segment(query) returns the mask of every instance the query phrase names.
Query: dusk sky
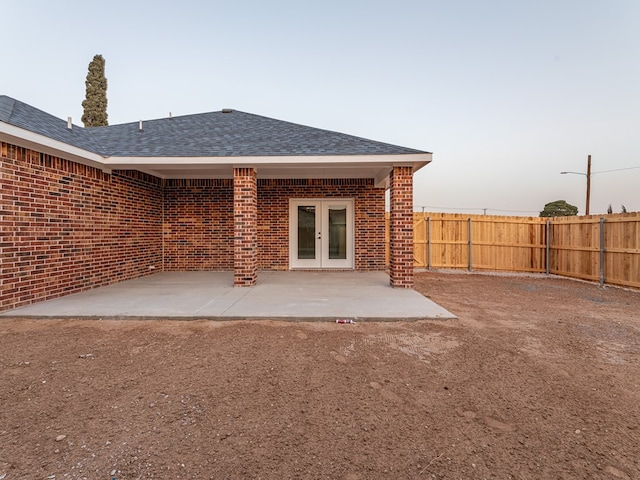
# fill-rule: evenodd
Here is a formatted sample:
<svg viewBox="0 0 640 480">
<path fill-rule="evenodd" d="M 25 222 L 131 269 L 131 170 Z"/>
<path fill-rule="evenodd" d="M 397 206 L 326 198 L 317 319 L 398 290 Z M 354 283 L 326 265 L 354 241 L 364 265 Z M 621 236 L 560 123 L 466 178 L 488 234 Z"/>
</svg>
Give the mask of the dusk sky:
<svg viewBox="0 0 640 480">
<path fill-rule="evenodd" d="M 87 67 L 96 53 L 106 58 L 109 124 L 213 111 L 228 108 L 433 152 L 433 162 L 415 174 L 414 208 L 418 210 L 515 215 L 538 215 L 546 203 L 563 198 L 584 213 L 586 175 L 560 175 L 560 171 L 586 172 L 587 156 L 592 155 L 594 174 L 591 193 L 591 213 L 605 213 L 610 203 L 617 213 L 623 204 L 628 211 L 640 211 L 640 0 L 445 1 L 303 1 L 169 1 L 3 0 L 0 12 L 2 21 L 0 92 L 64 119 L 70 116 L 80 125 Z"/>
</svg>

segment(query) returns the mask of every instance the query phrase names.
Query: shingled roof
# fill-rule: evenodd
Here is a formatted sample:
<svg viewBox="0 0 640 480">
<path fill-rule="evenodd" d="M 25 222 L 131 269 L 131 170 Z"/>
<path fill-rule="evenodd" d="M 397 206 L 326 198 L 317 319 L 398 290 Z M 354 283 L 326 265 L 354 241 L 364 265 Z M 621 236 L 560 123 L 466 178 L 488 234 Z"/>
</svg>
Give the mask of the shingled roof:
<svg viewBox="0 0 640 480">
<path fill-rule="evenodd" d="M 6 96 L 0 96 L 0 140 L 13 144 L 99 168 L 108 174 L 114 170 L 137 170 L 162 178 L 233 178 L 233 167 L 245 166 L 257 169 L 259 178 L 374 178 L 376 185 L 388 186 L 390 173 L 395 165 L 411 165 L 415 172 L 431 161 L 431 153 L 326 130 L 301 125 L 234 110 L 227 110 L 101 127 L 84 128 L 67 122 L 24 103 Z"/>
<path fill-rule="evenodd" d="M 308 156 L 395 155 L 429 153 L 422 151 L 326 130 L 301 125 L 234 110 L 227 110 L 144 121 L 140 131 L 140 122 L 136 122 L 102 127 L 85 128 L 74 125 L 72 129 L 67 128 L 67 122 L 10 97 L 0 95 L 0 121 L 105 157 L 233 157 Z"/>
<path fill-rule="evenodd" d="M 88 130 L 75 125 L 73 129 L 67 129 L 67 122 L 36 108 L 7 96 L 2 95 L 0 98 L 0 121 L 43 136 L 98 154 L 99 147 L 93 140 L 93 138 Z"/>
</svg>

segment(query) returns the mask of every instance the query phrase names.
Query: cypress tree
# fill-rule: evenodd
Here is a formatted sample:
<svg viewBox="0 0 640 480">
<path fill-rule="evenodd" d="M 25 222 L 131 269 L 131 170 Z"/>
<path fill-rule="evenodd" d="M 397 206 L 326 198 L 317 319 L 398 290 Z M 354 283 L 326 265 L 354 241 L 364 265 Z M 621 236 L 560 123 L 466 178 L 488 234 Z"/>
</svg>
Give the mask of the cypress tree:
<svg viewBox="0 0 640 480">
<path fill-rule="evenodd" d="M 108 125 L 107 114 L 107 80 L 105 76 L 105 61 L 102 55 L 95 55 L 88 67 L 88 71 L 85 84 L 86 86 L 86 96 L 82 104 L 84 111 L 82 118 L 85 127 L 104 126 Z"/>
</svg>

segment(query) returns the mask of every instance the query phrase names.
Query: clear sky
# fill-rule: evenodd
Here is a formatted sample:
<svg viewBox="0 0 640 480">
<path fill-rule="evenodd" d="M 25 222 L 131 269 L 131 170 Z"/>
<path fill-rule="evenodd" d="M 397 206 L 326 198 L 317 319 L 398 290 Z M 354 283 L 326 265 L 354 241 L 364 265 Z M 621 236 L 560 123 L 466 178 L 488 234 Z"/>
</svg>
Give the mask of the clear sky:
<svg viewBox="0 0 640 480">
<path fill-rule="evenodd" d="M 2 24 L 0 92 L 64 119 L 70 116 L 80 125 L 88 64 L 96 53 L 106 58 L 109 124 L 235 108 L 243 111 L 433 152 L 433 162 L 415 174 L 414 202 L 416 210 L 495 214 L 537 215 L 547 202 L 564 199 L 585 211 L 586 175 L 560 175 L 560 171 L 586 172 L 587 156 L 592 154 L 593 171 L 624 170 L 592 175 L 591 213 L 605 213 L 610 203 L 617 213 L 623 204 L 629 211 L 640 211 L 640 0 L 385 0 L 306 0 L 150 1 L 3 0 L 0 9 Z"/>
</svg>

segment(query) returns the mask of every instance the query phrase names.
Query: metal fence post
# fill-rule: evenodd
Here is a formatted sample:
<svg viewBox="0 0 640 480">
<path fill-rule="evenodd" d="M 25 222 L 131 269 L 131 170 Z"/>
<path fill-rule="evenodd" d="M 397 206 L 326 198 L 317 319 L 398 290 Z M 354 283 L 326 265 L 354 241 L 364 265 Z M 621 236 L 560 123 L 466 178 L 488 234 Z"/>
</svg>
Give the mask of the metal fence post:
<svg viewBox="0 0 640 480">
<path fill-rule="evenodd" d="M 431 271 L 431 234 L 430 217 L 427 217 L 427 269 Z"/>
<path fill-rule="evenodd" d="M 605 256 L 605 219 L 601 217 L 600 220 L 600 262 L 599 260 L 600 268 L 600 273 L 599 277 L 600 281 L 600 287 L 604 286 L 605 280 L 605 272 L 604 268 Z"/>
<path fill-rule="evenodd" d="M 468 222 L 468 231 L 469 241 L 468 246 L 469 244 L 468 259 L 468 271 L 472 271 L 473 267 L 472 254 L 472 221 L 471 217 L 469 217 Z"/>
<path fill-rule="evenodd" d="M 546 274 L 549 275 L 550 273 L 550 220 L 546 220 L 546 255 L 545 261 L 546 265 Z"/>
</svg>

